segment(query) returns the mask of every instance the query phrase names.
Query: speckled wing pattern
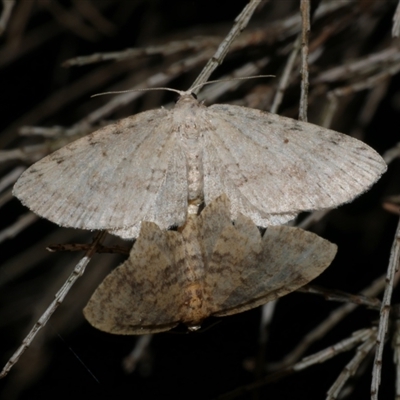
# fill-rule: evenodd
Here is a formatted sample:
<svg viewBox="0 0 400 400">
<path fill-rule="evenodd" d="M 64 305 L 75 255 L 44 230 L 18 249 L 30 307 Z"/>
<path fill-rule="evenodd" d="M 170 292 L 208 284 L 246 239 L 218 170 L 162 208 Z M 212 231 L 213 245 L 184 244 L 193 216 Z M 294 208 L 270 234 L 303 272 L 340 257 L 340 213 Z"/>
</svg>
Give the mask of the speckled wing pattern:
<svg viewBox="0 0 400 400">
<path fill-rule="evenodd" d="M 371 148 L 362 142 L 346 135 L 308 123 L 299 121 L 254 109 L 231 105 L 212 105 L 207 109 L 209 121 L 216 127 L 205 139 L 205 157 L 204 161 L 205 177 L 204 190 L 206 203 L 223 193 L 227 195 L 231 202 L 232 212 L 235 217 L 239 212 L 251 218 L 256 225 L 263 227 L 282 223 L 281 216 L 288 213 L 297 214 L 301 211 L 334 207 L 349 201 L 369 188 L 387 168 L 382 158 Z"/>
<path fill-rule="evenodd" d="M 14 194 L 34 212 L 62 226 L 90 229 L 104 229 L 125 238 L 138 237 L 141 221 L 153 221 L 162 229 L 183 225 L 186 218 L 189 187 L 195 187 L 194 192 L 199 193 L 198 200 L 207 204 L 225 192 L 231 202 L 231 211 L 234 218 L 240 213 L 249 217 L 257 225 L 263 227 L 285 223 L 301 211 L 333 207 L 349 201 L 369 188 L 387 168 L 385 162 L 373 149 L 361 142 L 348 136 L 310 124 L 253 109 L 230 105 L 214 105 L 207 108 L 187 93 L 182 95 L 175 108 L 169 111 L 163 109 L 144 112 L 111 125 L 68 145 L 39 161 L 22 174 L 14 187 Z"/>
<path fill-rule="evenodd" d="M 286 226 L 268 227 L 263 237 L 250 218 L 240 215 L 233 225 L 231 221 L 229 199 L 224 195 L 210 203 L 194 221 L 194 225 L 186 225 L 182 232 L 162 231 L 153 223 L 143 223 L 141 232 L 131 252 L 129 259 L 111 273 L 96 290 L 84 311 L 85 316 L 94 327 L 110 333 L 121 334 L 134 334 L 155 333 L 171 329 L 180 322 L 190 322 L 189 326 L 198 325 L 208 316 L 223 316 L 241 312 L 253 308 L 284 295 L 304 285 L 320 274 L 330 264 L 336 253 L 336 246 L 312 233 Z M 189 264 L 196 258 L 196 241 L 191 235 L 196 231 L 202 263 L 199 271 Z M 195 293 L 196 301 L 187 298 L 188 287 L 197 287 Z"/>
<path fill-rule="evenodd" d="M 182 225 L 186 219 L 187 205 L 187 182 L 185 157 L 175 137 L 175 132 L 168 131 L 168 111 L 161 109 L 138 114 L 103 128 L 60 149 L 36 163 L 24 172 L 14 187 L 14 193 L 22 202 L 36 213 L 62 226 L 99 230 L 113 230 L 120 229 L 120 236 L 125 237 L 125 228 L 130 227 L 129 234 L 136 238 L 139 231 L 141 221 L 155 221 L 164 229 L 176 225 Z"/>
<path fill-rule="evenodd" d="M 151 222 L 143 222 L 141 228 L 140 235 L 136 241 L 129 257 L 124 263 L 107 276 L 94 293 L 84 311 L 86 319 L 97 328 L 103 331 L 118 334 L 143 334 L 160 332 L 171 329 L 179 324 L 179 311 L 182 288 L 185 284 L 185 278 L 182 273 L 184 260 L 184 247 L 181 234 L 174 231 L 161 231 L 157 225 Z"/>
</svg>

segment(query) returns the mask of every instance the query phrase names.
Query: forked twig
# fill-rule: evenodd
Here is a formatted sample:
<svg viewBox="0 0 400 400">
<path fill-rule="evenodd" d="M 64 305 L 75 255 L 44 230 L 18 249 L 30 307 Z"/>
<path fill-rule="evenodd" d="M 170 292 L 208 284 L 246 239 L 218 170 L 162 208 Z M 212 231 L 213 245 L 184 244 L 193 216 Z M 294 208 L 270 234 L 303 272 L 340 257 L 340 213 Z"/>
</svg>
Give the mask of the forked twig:
<svg viewBox="0 0 400 400">
<path fill-rule="evenodd" d="M 224 400 L 236 398 L 255 389 L 280 379 L 283 377 L 305 369 L 316 364 L 325 362 L 326 361 L 341 353 L 351 350 L 360 343 L 364 343 L 374 339 L 376 335 L 376 328 L 369 328 L 363 329 L 354 332 L 351 336 L 340 341 L 334 345 L 304 358 L 299 362 L 293 365 L 271 374 L 250 384 L 236 388 L 232 391 L 219 396 L 218 399 L 224 399 Z"/>
<path fill-rule="evenodd" d="M 376 331 L 372 331 L 370 337 L 363 342 L 357 349 L 355 355 L 345 367 L 329 390 L 328 389 L 326 400 L 333 400 L 338 399 L 339 394 L 348 379 L 356 373 L 360 365 L 365 358 L 375 345 L 376 341 Z"/>
<path fill-rule="evenodd" d="M 293 363 L 300 358 L 313 343 L 323 337 L 335 326 L 343 319 L 358 307 L 355 303 L 347 303 L 331 312 L 331 314 L 323 321 L 306 335 L 292 351 L 286 355 L 282 361 L 268 367 L 273 367 L 274 370 L 284 368 Z M 360 292 L 362 295 L 372 297 L 380 293 L 385 288 L 385 276 L 381 276 L 372 283 L 371 285 Z"/>
<path fill-rule="evenodd" d="M 96 234 L 91 247 L 75 267 L 71 274 L 60 290 L 56 293 L 55 298 L 30 331 L 23 341 L 21 345 L 15 352 L 4 367 L 0 374 L 0 379 L 6 376 L 10 370 L 16 363 L 25 351 L 28 348 L 38 332 L 45 326 L 49 319 L 63 301 L 71 288 L 78 278 L 82 276 L 88 263 L 89 263 L 92 257 L 96 252 L 96 248 L 103 240 L 107 234 L 107 232 L 103 231 Z"/>
</svg>

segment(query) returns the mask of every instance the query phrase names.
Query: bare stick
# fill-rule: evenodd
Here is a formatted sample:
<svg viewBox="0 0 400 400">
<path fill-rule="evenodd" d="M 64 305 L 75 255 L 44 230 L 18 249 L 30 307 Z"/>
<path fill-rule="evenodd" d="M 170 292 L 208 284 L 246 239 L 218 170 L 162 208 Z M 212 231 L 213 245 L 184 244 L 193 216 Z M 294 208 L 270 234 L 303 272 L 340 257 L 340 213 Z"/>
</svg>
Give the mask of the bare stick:
<svg viewBox="0 0 400 400">
<path fill-rule="evenodd" d="M 379 310 L 381 306 L 381 302 L 376 298 L 372 298 L 362 295 L 356 295 L 348 293 L 338 290 L 327 289 L 316 285 L 308 284 L 297 290 L 297 292 L 309 293 L 318 294 L 322 296 L 327 300 L 334 301 L 350 303 L 349 302 L 359 305 L 363 305 L 369 308 Z"/>
<path fill-rule="evenodd" d="M 376 334 L 376 328 L 369 328 L 356 331 L 350 337 L 343 340 L 337 343 L 336 344 L 304 358 L 298 363 L 293 367 L 294 370 L 299 371 L 317 363 L 321 363 L 326 361 L 336 355 L 342 352 L 350 350 L 356 345 L 369 339 Z"/>
<path fill-rule="evenodd" d="M 69 252 L 86 251 L 90 249 L 92 245 L 88 244 L 70 243 L 72 244 L 57 244 L 48 246 L 46 249 L 51 252 Z M 130 251 L 130 248 L 125 246 L 104 246 L 100 244 L 96 248 L 96 253 L 102 253 L 119 254 L 128 255 Z"/>
<path fill-rule="evenodd" d="M 275 369 L 280 369 L 291 364 L 300 358 L 311 345 L 313 343 L 324 336 L 345 317 L 357 308 L 358 305 L 349 303 L 344 305 L 333 311 L 332 311 L 330 315 L 316 327 L 308 333 L 290 353 L 288 353 L 282 361 L 269 366 Z M 365 296 L 375 296 L 382 291 L 385 285 L 385 276 L 382 276 L 377 279 L 368 287 L 360 293 Z"/>
<path fill-rule="evenodd" d="M 21 345 L 9 360 L 3 369 L 0 374 L 0 378 L 5 377 L 13 366 L 17 363 L 19 359 L 32 342 L 38 332 L 45 326 L 49 319 L 63 301 L 71 288 L 78 278 L 82 276 L 87 265 L 96 251 L 97 247 L 108 233 L 104 231 L 97 234 L 94 239 L 91 247 L 75 267 L 71 274 L 60 290 L 56 293 L 55 298 L 50 305 L 35 324 L 23 341 Z"/>
<path fill-rule="evenodd" d="M 194 93 L 197 94 L 201 87 L 201 84 L 205 83 L 211 75 L 214 70 L 222 63 L 228 51 L 231 44 L 240 33 L 244 30 L 248 23 L 256 8 L 262 2 L 259 0 L 251 0 L 249 4 L 246 6 L 235 20 L 233 27 L 224 40 L 220 45 L 214 55 L 210 59 L 189 90 Z M 192 91 L 191 89 L 195 87 L 199 87 Z"/>
<path fill-rule="evenodd" d="M 95 53 L 87 56 L 82 56 L 73 58 L 66 61 L 61 65 L 64 67 L 79 66 L 111 60 L 120 61 L 128 59 L 137 59 L 141 57 L 156 55 L 160 55 L 167 56 L 190 50 L 197 52 L 213 45 L 217 46 L 220 41 L 220 37 L 200 36 L 192 39 L 184 40 L 174 40 L 161 45 L 148 46 L 141 48 L 130 48 L 116 52 Z"/>
<path fill-rule="evenodd" d="M 355 375 L 361 363 L 372 349 L 375 345 L 376 335 L 374 334 L 358 347 L 355 355 L 345 367 L 334 383 L 328 391 L 327 394 L 326 400 L 333 400 L 338 399 L 339 394 L 345 384 L 350 377 Z"/>
<path fill-rule="evenodd" d="M 270 110 L 271 113 L 277 113 L 278 108 L 282 101 L 284 92 L 289 84 L 289 79 L 292 71 L 300 49 L 301 39 L 300 34 L 295 41 L 293 45 L 293 50 L 288 58 L 279 82 L 277 91 Z"/>
<path fill-rule="evenodd" d="M 299 362 L 293 365 L 269 375 L 252 383 L 251 384 L 239 387 L 230 392 L 224 394 L 218 397 L 218 399 L 231 399 L 236 398 L 253 390 L 280 379 L 285 376 L 308 368 L 313 365 L 324 362 L 343 352 L 348 351 L 355 347 L 358 344 L 369 340 L 376 335 L 376 328 L 370 328 L 366 329 L 362 329 L 354 332 L 350 337 L 346 338 L 327 348 L 304 358 Z"/>
<path fill-rule="evenodd" d="M 299 120 L 307 122 L 308 95 L 309 80 L 308 71 L 308 56 L 309 50 L 308 45 L 310 29 L 310 5 L 309 0 L 301 0 L 300 11 L 301 9 L 302 23 L 301 46 L 301 59 L 302 63 L 301 68 L 301 93 L 299 111 Z"/>
<path fill-rule="evenodd" d="M 399 268 L 400 246 L 400 219 L 397 228 L 391 251 L 389 263 L 386 278 L 386 285 L 381 306 L 380 317 L 377 340 L 377 346 L 375 354 L 374 365 L 372 373 L 371 392 L 371 400 L 377 400 L 381 376 L 382 361 L 382 357 L 385 340 L 385 336 L 388 328 L 388 324 L 390 309 L 391 298 L 394 284 L 395 274 Z"/>
<path fill-rule="evenodd" d="M 337 96 L 346 96 L 353 93 L 359 92 L 366 89 L 371 89 L 378 84 L 388 79 L 392 76 L 396 74 L 400 71 L 400 63 L 398 62 L 382 71 L 370 76 L 363 80 L 347 86 L 337 88 L 332 91 L 333 94 Z"/>
<path fill-rule="evenodd" d="M 313 83 L 333 82 L 342 79 L 345 75 L 347 79 L 360 76 L 362 74 L 371 74 L 371 71 L 380 71 L 388 66 L 398 62 L 400 59 L 400 54 L 397 46 L 392 46 L 375 53 L 369 54 L 366 56 L 333 68 L 322 72 L 315 78 L 313 79 Z"/>
<path fill-rule="evenodd" d="M 393 337 L 392 345 L 394 352 L 394 362 L 396 366 L 396 384 L 395 382 L 396 394 L 395 399 L 398 400 L 400 399 L 400 321 L 398 318 L 395 322 L 395 327 Z"/>
</svg>

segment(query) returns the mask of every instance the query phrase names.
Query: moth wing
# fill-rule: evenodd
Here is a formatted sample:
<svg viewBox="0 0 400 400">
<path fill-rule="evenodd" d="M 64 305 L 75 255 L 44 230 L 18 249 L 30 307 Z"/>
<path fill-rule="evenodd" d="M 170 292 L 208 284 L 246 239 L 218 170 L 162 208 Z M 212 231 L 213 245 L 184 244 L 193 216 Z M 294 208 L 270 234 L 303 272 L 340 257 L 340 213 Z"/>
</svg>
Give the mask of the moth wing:
<svg viewBox="0 0 400 400">
<path fill-rule="evenodd" d="M 185 283 L 182 274 L 184 259 L 184 249 L 181 235 L 173 231 L 161 231 L 156 224 L 149 222 L 143 222 L 140 234 L 134 246 L 128 259 L 120 266 L 110 273 L 95 291 L 84 310 L 85 317 L 96 328 L 109 333 L 118 334 L 135 335 L 162 332 L 173 328 L 179 324 L 181 308 L 181 288 Z"/>
<path fill-rule="evenodd" d="M 200 241 L 203 246 L 203 257 L 210 259 L 216 242 L 225 228 L 232 225 L 230 207 L 230 202 L 226 195 L 222 194 L 206 206 L 197 218 L 198 233 L 200 236 Z"/>
<path fill-rule="evenodd" d="M 208 108 L 208 118 L 215 128 L 210 134 L 206 144 L 205 165 L 205 194 L 208 202 L 225 191 L 232 204 L 232 210 L 235 215 L 239 212 L 250 217 L 259 226 L 283 223 L 275 218 L 308 210 L 334 207 L 351 200 L 369 188 L 387 168 L 382 158 L 371 148 L 362 142 L 343 134 L 314 125 L 254 109 L 230 105 L 213 105 Z"/>
<path fill-rule="evenodd" d="M 270 226 L 262 237 L 261 250 L 253 259 L 248 258 L 238 265 L 237 269 L 242 284 L 238 286 L 220 304 L 220 311 L 213 314 L 217 316 L 223 316 L 238 313 L 259 306 L 291 292 L 303 286 L 318 276 L 330 265 L 337 251 L 337 246 L 314 234 L 298 228 L 283 226 Z"/>
<path fill-rule="evenodd" d="M 148 220 L 156 222 L 163 228 L 183 223 L 186 216 L 186 167 L 175 138 L 175 133 L 168 130 L 170 126 L 168 111 L 161 109 L 144 112 L 110 125 L 67 145 L 37 162 L 25 171 L 14 186 L 14 194 L 35 213 L 62 226 L 89 229 L 113 230 L 122 229 L 122 237 L 125 228 L 136 226 L 133 232 L 138 233 L 140 220 Z M 172 181 L 174 187 L 181 187 L 182 191 L 174 191 L 174 202 L 165 203 L 160 199 L 166 192 L 165 184 Z"/>
<path fill-rule="evenodd" d="M 217 239 L 215 240 L 211 256 L 205 259 L 205 263 L 204 286 L 207 291 L 207 296 L 212 307 L 211 315 L 219 315 L 228 307 L 247 302 L 247 298 L 241 293 L 241 286 L 247 283 L 242 280 L 248 275 L 247 267 L 257 264 L 258 258 L 261 251 L 261 236 L 256 226 L 252 223 L 250 219 L 243 217 L 239 217 L 234 227 L 230 221 L 229 224 L 225 224 Z"/>
</svg>

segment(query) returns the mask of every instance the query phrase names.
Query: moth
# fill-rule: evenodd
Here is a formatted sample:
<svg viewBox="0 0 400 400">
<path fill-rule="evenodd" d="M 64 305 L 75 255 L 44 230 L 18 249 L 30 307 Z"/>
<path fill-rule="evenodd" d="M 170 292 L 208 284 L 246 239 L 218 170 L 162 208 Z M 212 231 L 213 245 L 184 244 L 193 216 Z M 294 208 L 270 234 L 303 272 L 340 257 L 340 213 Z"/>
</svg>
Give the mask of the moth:
<svg viewBox="0 0 400 400">
<path fill-rule="evenodd" d="M 336 254 L 337 246 L 314 234 L 298 228 L 283 226 L 269 226 L 263 235 L 250 218 L 239 213 L 234 223 L 231 222 L 230 203 L 226 195 L 222 195 L 205 207 L 199 216 L 191 216 L 181 231 L 163 231 L 154 222 L 143 222 L 140 233 L 127 260 L 108 275 L 95 291 L 84 310 L 85 317 L 94 327 L 109 333 L 132 335 L 154 333 L 169 330 L 181 323 L 185 324 L 192 330 L 198 329 L 204 319 L 210 316 L 227 316 L 254 308 L 291 292 L 311 281 L 328 267 Z"/>
<path fill-rule="evenodd" d="M 15 184 L 13 193 L 33 212 L 61 226 L 95 230 L 107 230 L 124 238 L 137 238 L 142 221 L 155 222 L 162 230 L 183 225 L 186 220 L 188 207 L 196 207 L 204 202 L 208 204 L 225 192 L 230 200 L 230 211 L 233 217 L 243 214 L 260 227 L 282 224 L 302 211 L 335 207 L 351 200 L 369 188 L 386 171 L 386 164 L 374 150 L 359 140 L 325 128 L 258 110 L 234 105 L 218 104 L 207 107 L 198 101 L 188 92 L 180 92 L 180 97 L 173 110 L 157 109 L 140 113 L 103 128 L 63 147 L 34 164 L 23 173 Z"/>
</svg>

